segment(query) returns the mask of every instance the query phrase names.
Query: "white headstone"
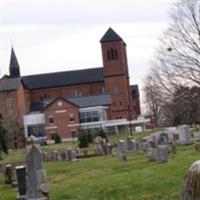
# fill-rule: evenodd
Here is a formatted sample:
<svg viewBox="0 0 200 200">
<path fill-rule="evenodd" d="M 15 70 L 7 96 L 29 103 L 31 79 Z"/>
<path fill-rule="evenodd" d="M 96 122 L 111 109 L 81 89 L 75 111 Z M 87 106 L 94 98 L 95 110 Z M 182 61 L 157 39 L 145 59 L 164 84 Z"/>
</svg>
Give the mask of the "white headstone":
<svg viewBox="0 0 200 200">
<path fill-rule="evenodd" d="M 178 139 L 177 143 L 182 144 L 191 144 L 193 143 L 191 139 L 191 133 L 188 125 L 182 125 L 177 127 L 177 131 L 179 135 L 179 141 Z"/>
</svg>

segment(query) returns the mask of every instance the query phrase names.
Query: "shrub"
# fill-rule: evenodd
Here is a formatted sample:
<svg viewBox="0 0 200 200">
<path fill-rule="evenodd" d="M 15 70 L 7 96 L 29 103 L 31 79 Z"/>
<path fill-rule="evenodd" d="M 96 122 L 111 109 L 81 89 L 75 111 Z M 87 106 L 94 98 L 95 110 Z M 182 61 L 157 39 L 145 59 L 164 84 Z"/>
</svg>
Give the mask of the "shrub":
<svg viewBox="0 0 200 200">
<path fill-rule="evenodd" d="M 89 142 L 88 135 L 84 130 L 80 130 L 79 133 L 78 137 L 79 143 L 79 148 L 82 148 L 89 147 Z"/>
<path fill-rule="evenodd" d="M 107 142 L 108 140 L 107 136 L 105 132 L 105 130 L 104 132 L 102 128 L 99 132 L 99 133 L 96 134 L 96 136 L 100 136 L 100 137 L 105 139 Z"/>
<path fill-rule="evenodd" d="M 61 143 L 61 139 L 59 135 L 58 134 L 54 134 L 52 137 L 52 138 L 55 142 L 55 144 Z"/>
</svg>

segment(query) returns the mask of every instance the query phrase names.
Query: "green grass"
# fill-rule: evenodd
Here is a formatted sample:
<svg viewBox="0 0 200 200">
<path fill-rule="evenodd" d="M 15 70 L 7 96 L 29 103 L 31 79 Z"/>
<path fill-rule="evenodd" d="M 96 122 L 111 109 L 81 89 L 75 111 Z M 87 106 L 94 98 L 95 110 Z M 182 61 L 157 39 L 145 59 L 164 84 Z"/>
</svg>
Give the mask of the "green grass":
<svg viewBox="0 0 200 200">
<path fill-rule="evenodd" d="M 179 146 L 177 154 L 169 156 L 169 162 L 164 164 L 151 163 L 146 160 L 144 153 L 131 153 L 127 154 L 128 160 L 127 162 L 123 162 L 118 159 L 118 157 L 113 157 L 110 155 L 106 156 L 83 159 L 77 162 L 53 162 L 45 163 L 44 166 L 47 171 L 48 179 L 51 190 L 50 195 L 52 200 L 130 200 L 178 200 L 182 184 L 187 170 L 193 162 L 200 159 L 200 155 L 195 151 L 193 145 L 189 146 Z M 16 195 L 16 190 L 4 184 L 2 175 L 0 172 L 0 200 L 14 200 Z M 21 150 L 16 152 L 12 152 L 7 158 L 0 162 L 2 165 L 10 161 L 14 163 L 16 159 L 18 162 L 24 158 L 24 151 Z M 51 149 L 58 148 L 63 148 L 63 144 L 56 146 L 50 146 Z"/>
</svg>

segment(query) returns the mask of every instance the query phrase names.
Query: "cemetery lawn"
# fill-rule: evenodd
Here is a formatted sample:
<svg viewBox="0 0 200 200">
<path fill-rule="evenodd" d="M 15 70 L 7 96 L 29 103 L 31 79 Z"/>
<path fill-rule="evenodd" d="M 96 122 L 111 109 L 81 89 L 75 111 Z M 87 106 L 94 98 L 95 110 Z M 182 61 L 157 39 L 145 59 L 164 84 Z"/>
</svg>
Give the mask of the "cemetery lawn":
<svg viewBox="0 0 200 200">
<path fill-rule="evenodd" d="M 169 156 L 169 162 L 164 164 L 149 163 L 146 159 L 143 153 L 127 153 L 128 162 L 121 161 L 116 157 L 112 157 L 111 155 L 84 159 L 76 162 L 50 162 L 43 164 L 47 171 L 48 179 L 51 190 L 50 195 L 52 200 L 132 200 L 178 200 L 181 187 L 183 183 L 183 180 L 187 170 L 194 161 L 199 160 L 200 156 L 194 149 L 194 145 L 189 146 L 179 146 L 177 154 Z M 13 200 L 16 196 L 16 188 L 12 188 L 4 184 L 4 179 L 2 173 L 0 173 L 0 200 Z M 19 150 L 18 151 L 10 153 L 7 158 L 0 162 L 1 165 L 9 162 L 21 164 L 25 151 Z"/>
</svg>

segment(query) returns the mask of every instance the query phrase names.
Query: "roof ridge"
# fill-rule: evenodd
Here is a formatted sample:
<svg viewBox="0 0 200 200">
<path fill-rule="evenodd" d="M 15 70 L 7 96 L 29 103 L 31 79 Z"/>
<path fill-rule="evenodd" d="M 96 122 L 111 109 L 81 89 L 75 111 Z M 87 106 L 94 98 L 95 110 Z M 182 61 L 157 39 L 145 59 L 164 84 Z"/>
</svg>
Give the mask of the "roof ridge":
<svg viewBox="0 0 200 200">
<path fill-rule="evenodd" d="M 83 71 L 90 70 L 103 69 L 103 67 L 98 67 L 94 68 L 90 68 L 82 69 L 78 69 L 66 71 L 59 71 L 55 72 L 43 73 L 39 74 L 27 75 L 21 77 L 23 78 L 30 77 L 44 75 L 59 74 L 68 72 Z"/>
</svg>

